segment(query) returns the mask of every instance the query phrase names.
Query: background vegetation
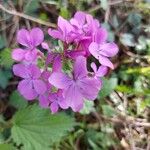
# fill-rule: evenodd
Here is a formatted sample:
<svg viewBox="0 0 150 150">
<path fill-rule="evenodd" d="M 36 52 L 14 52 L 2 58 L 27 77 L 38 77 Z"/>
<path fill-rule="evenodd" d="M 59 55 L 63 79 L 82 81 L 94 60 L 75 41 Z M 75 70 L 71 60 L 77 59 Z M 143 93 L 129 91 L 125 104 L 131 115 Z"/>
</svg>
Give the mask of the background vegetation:
<svg viewBox="0 0 150 150">
<path fill-rule="evenodd" d="M 0 3 L 0 150 L 51 150 L 137 150 L 150 150 L 150 37 L 150 1 L 148 0 L 1 0 Z M 95 102 L 86 103 L 84 109 L 79 113 L 74 113 L 69 110 L 63 113 L 59 113 L 55 115 L 51 115 L 49 110 L 44 110 L 35 104 L 29 103 L 23 99 L 16 90 L 16 87 L 19 79 L 13 76 L 11 69 L 14 62 L 11 58 L 12 49 L 16 47 L 16 34 L 17 30 L 23 27 L 30 29 L 35 26 L 41 27 L 47 33 L 48 27 L 54 27 L 59 15 L 69 19 L 77 10 L 85 11 L 96 17 L 109 32 L 109 41 L 115 41 L 119 46 L 120 52 L 114 59 L 115 69 L 113 72 L 109 71 L 107 79 L 103 80 L 103 88 Z M 48 36 L 46 39 L 50 45 L 52 43 L 57 45 L 57 41 L 52 41 Z"/>
</svg>

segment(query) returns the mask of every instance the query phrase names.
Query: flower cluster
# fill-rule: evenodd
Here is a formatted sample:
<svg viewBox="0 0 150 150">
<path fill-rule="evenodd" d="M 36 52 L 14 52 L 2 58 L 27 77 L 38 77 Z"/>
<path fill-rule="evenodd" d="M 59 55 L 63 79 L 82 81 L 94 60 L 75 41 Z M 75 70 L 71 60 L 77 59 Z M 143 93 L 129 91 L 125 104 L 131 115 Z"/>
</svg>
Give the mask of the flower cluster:
<svg viewBox="0 0 150 150">
<path fill-rule="evenodd" d="M 83 106 L 85 100 L 95 100 L 102 86 L 101 78 L 106 74 L 109 68 L 114 68 L 110 58 L 116 55 L 118 51 L 118 46 L 114 43 L 109 43 L 107 40 L 107 33 L 106 29 L 101 26 L 97 19 L 95 19 L 90 15 L 79 11 L 68 21 L 61 17 L 58 18 L 58 26 L 57 30 L 49 29 L 48 34 L 53 38 L 58 40 L 59 46 L 57 46 L 50 48 L 46 42 L 44 42 L 44 35 L 40 28 L 34 28 L 30 31 L 23 29 L 19 30 L 17 36 L 17 41 L 22 47 L 13 50 L 12 54 L 12 58 L 19 63 L 13 66 L 13 71 L 15 75 L 22 78 L 18 85 L 18 90 L 25 99 L 30 100 L 38 99 L 40 106 L 45 108 L 50 107 L 52 113 L 58 112 L 59 108 L 63 109 L 72 108 L 72 110 L 76 112 L 81 110 Z M 91 63 L 92 72 L 87 71 L 87 58 L 94 56 L 99 61 L 100 65 L 98 68 L 94 62 Z M 42 51 L 37 47 L 42 46 Z M 47 53 L 42 52 L 44 48 Z"/>
</svg>

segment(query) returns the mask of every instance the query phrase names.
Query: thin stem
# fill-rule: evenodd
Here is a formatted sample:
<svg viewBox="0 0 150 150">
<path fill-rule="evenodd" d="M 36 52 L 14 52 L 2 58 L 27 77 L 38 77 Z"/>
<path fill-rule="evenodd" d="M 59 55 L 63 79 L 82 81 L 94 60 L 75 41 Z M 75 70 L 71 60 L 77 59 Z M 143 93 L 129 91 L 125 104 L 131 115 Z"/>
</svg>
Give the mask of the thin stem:
<svg viewBox="0 0 150 150">
<path fill-rule="evenodd" d="M 8 13 L 9 14 L 24 18 L 25 19 L 27 19 L 40 24 L 51 27 L 56 28 L 56 25 L 54 23 L 46 22 L 42 20 L 32 17 L 22 13 L 18 12 L 17 11 L 8 9 L 4 7 L 4 6 L 0 4 L 0 9 Z"/>
</svg>

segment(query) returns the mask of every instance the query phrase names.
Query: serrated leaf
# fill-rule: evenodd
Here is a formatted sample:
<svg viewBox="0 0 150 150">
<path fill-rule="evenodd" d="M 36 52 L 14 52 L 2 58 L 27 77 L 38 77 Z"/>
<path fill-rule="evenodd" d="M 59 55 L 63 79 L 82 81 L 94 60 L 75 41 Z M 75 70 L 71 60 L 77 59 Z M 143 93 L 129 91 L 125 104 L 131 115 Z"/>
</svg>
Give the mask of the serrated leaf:
<svg viewBox="0 0 150 150">
<path fill-rule="evenodd" d="M 71 130 L 74 125 L 75 124 L 73 119 L 66 115 L 61 113 L 62 114 L 58 114 L 52 115 L 49 110 L 43 109 L 36 105 L 32 105 L 28 107 L 18 111 L 13 118 L 13 126 L 11 131 L 13 140 L 15 141 L 17 145 L 23 144 L 23 149 L 26 150 L 46 150 L 51 145 L 55 142 L 59 141 L 61 137 L 65 135 L 67 130 L 68 131 Z"/>
<path fill-rule="evenodd" d="M 0 64 L 4 66 L 5 67 L 10 68 L 14 62 L 12 58 L 11 57 L 11 49 L 10 48 L 6 48 L 0 52 Z"/>
<path fill-rule="evenodd" d="M 16 108 L 20 109 L 25 108 L 28 104 L 27 100 L 26 100 L 20 95 L 18 91 L 14 91 L 10 96 L 9 104 L 15 107 Z"/>
<path fill-rule="evenodd" d="M 10 144 L 0 144 L 0 150 L 15 150 L 14 147 Z"/>
<path fill-rule="evenodd" d="M 117 80 L 118 82 L 117 78 L 113 78 L 107 79 L 103 78 L 103 86 L 101 90 L 100 89 L 99 97 L 100 99 L 105 97 L 109 95 L 110 93 L 111 95 L 111 93 L 115 88 L 117 85 Z"/>
</svg>

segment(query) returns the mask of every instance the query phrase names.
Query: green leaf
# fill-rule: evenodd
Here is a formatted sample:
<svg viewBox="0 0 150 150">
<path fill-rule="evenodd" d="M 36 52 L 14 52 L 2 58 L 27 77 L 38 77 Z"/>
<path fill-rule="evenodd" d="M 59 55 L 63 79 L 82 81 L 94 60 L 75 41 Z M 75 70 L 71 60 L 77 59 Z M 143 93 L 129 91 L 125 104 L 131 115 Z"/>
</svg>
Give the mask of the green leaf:
<svg viewBox="0 0 150 150">
<path fill-rule="evenodd" d="M 14 62 L 12 58 L 11 57 L 11 49 L 10 48 L 6 48 L 0 52 L 0 64 L 4 66 L 5 67 L 10 68 Z"/>
<path fill-rule="evenodd" d="M 124 85 L 118 85 L 115 89 L 120 92 L 129 93 L 130 93 L 134 92 L 132 88 L 128 86 Z"/>
<path fill-rule="evenodd" d="M 100 0 L 101 4 L 101 6 L 105 11 L 108 7 L 108 1 L 106 0 Z"/>
<path fill-rule="evenodd" d="M 131 13 L 128 17 L 128 21 L 131 25 L 136 26 L 137 26 L 141 23 L 142 17 L 142 15 L 138 13 L 133 13 L 135 12 Z"/>
<path fill-rule="evenodd" d="M 7 87 L 9 80 L 12 76 L 12 75 L 10 71 L 11 70 L 1 70 L 0 68 L 0 87 L 4 89 Z"/>
<path fill-rule="evenodd" d="M 60 16 L 61 16 L 66 19 L 70 18 L 69 17 L 69 12 L 67 8 L 63 7 L 60 9 Z"/>
<path fill-rule="evenodd" d="M 14 147 L 10 144 L 0 144 L 0 150 L 15 150 Z"/>
<path fill-rule="evenodd" d="M 111 93 L 115 88 L 117 85 L 117 80 L 118 82 L 117 78 L 113 78 L 107 79 L 103 78 L 103 86 L 101 90 L 100 89 L 99 97 L 100 99 L 105 97 L 109 95 L 110 93 L 111 95 Z"/>
<path fill-rule="evenodd" d="M 10 99 L 9 104 L 15 107 L 16 108 L 20 109 L 25 108 L 28 104 L 27 100 L 26 100 L 20 95 L 18 91 L 15 91 L 10 95 Z"/>
<path fill-rule="evenodd" d="M 135 46 L 135 42 L 134 37 L 132 34 L 128 33 L 125 33 L 120 36 L 120 40 L 122 43 L 123 44 L 127 46 L 134 47 Z"/>
<path fill-rule="evenodd" d="M 4 48 L 6 45 L 6 39 L 4 37 L 0 35 L 0 49 Z"/>
<path fill-rule="evenodd" d="M 102 105 L 103 114 L 109 117 L 111 117 L 115 114 L 117 113 L 115 111 L 114 108 L 109 105 Z"/>
<path fill-rule="evenodd" d="M 35 13 L 39 7 L 40 5 L 39 4 L 40 0 L 28 0 L 24 8 L 24 13 L 28 14 L 29 15 L 35 15 Z"/>
<path fill-rule="evenodd" d="M 13 118 L 13 126 L 11 131 L 13 140 L 15 141 L 17 145 L 23 144 L 23 149 L 26 150 L 47 150 L 49 146 L 53 144 L 55 142 L 59 141 L 61 137 L 65 135 L 67 131 L 71 130 L 75 123 L 74 124 L 74 119 L 62 113 L 58 114 L 50 114 L 50 111 L 46 109 L 42 109 L 38 106 L 36 105 L 32 105 L 28 107 L 18 111 Z"/>
<path fill-rule="evenodd" d="M 118 19 L 116 15 L 115 14 L 112 18 L 112 24 L 114 28 L 118 28 L 119 26 L 119 24 Z"/>
<path fill-rule="evenodd" d="M 82 114 L 88 114 L 92 112 L 93 111 L 95 111 L 94 106 L 94 102 L 93 101 L 85 100 L 84 103 L 84 105 L 80 112 Z"/>
</svg>

